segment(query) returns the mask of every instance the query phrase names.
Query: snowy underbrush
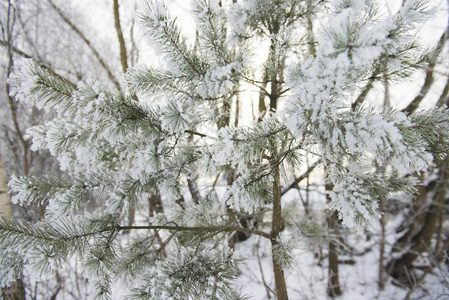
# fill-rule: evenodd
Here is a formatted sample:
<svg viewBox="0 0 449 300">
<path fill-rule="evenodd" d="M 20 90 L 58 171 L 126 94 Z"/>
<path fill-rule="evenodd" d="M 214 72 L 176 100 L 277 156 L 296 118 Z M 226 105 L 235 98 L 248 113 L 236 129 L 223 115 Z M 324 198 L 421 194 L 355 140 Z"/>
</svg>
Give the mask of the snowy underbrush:
<svg viewBox="0 0 449 300">
<path fill-rule="evenodd" d="M 343 294 L 336 299 L 347 300 L 374 299 L 396 300 L 401 299 L 407 300 L 414 299 L 449 299 L 449 268 L 446 262 L 439 263 L 434 261 L 429 257 L 420 260 L 424 266 L 433 265 L 432 270 L 423 271 L 418 268 L 413 270 L 413 274 L 409 274 L 409 286 L 404 286 L 384 273 L 384 289 L 379 289 L 379 269 L 381 238 L 381 227 L 374 228 L 361 234 L 355 230 L 340 228 L 339 277 Z M 331 299 L 327 294 L 328 274 L 328 245 L 314 243 L 302 237 L 290 235 L 291 243 L 297 246 L 292 251 L 293 261 L 290 268 L 285 272 L 290 299 L 318 300 Z M 236 246 L 236 254 L 245 259 L 241 267 L 241 275 L 238 280 L 238 285 L 244 294 L 250 299 L 275 299 L 273 288 L 274 280 L 271 259 L 271 246 L 269 241 L 253 236 Z M 324 224 L 326 216 L 324 188 L 313 191 L 310 196 L 309 216 L 304 214 L 304 207 L 297 207 L 298 220 L 303 219 L 311 219 L 315 222 Z M 393 245 L 400 236 L 396 231 L 403 218 L 403 213 L 393 215 L 386 213 L 385 250 L 386 256 L 383 263 L 384 267 L 391 258 Z M 283 201 L 291 204 L 299 201 L 300 195 L 296 189 L 287 194 Z"/>
<path fill-rule="evenodd" d="M 379 291 L 378 286 L 379 250 L 377 237 L 372 237 L 369 241 L 353 232 L 348 232 L 347 238 L 351 239 L 351 254 L 340 255 L 339 275 L 343 294 L 339 299 L 351 300 L 368 299 L 404 299 L 407 291 L 392 284 L 388 279 L 384 291 Z M 290 299 L 308 299 L 313 300 L 329 299 L 327 294 L 328 268 L 327 252 L 326 245 L 313 249 L 304 240 L 301 247 L 292 251 L 293 262 L 292 267 L 286 271 L 286 277 Z M 271 290 L 274 285 L 274 281 L 271 263 L 271 255 L 269 243 L 256 237 L 252 237 L 237 247 L 237 253 L 242 257 L 249 257 L 241 268 L 242 274 L 239 279 L 239 284 L 242 288 L 242 291 L 252 299 L 275 299 Z"/>
</svg>

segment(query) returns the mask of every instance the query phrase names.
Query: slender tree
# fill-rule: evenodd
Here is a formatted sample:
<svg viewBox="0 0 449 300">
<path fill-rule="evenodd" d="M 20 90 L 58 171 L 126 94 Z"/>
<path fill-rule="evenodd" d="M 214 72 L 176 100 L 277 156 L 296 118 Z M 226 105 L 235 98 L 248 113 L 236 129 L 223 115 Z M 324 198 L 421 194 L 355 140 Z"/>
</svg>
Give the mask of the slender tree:
<svg viewBox="0 0 449 300">
<path fill-rule="evenodd" d="M 4 215 L 7 218 L 12 218 L 12 206 L 8 192 L 6 174 L 2 160 L 0 156 L 0 214 Z M 8 287 L 1 288 L 2 299 L 15 299 L 20 300 L 25 299 L 25 290 L 23 282 L 21 278 L 22 274 L 16 274 L 17 279 L 11 282 Z"/>
</svg>

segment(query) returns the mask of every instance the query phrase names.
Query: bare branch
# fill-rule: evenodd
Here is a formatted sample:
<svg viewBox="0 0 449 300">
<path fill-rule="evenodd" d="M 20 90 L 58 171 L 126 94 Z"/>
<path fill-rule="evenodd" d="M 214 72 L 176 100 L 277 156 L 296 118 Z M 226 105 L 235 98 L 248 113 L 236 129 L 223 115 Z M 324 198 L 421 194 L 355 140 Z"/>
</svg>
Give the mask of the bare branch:
<svg viewBox="0 0 449 300">
<path fill-rule="evenodd" d="M 437 45 L 435 52 L 435 56 L 429 64 L 428 68 L 426 68 L 426 77 L 423 85 L 418 95 L 414 99 L 414 100 L 403 110 L 409 114 L 413 113 L 418 107 L 430 89 L 433 83 L 434 79 L 433 75 L 435 72 L 434 68 L 436 64 L 436 58 L 441 52 L 446 42 L 448 36 L 449 26 L 441 37 Z"/>
<path fill-rule="evenodd" d="M 442 93 L 438 101 L 437 102 L 436 106 L 439 107 L 440 107 L 444 105 L 448 105 L 449 99 L 448 94 L 449 96 L 449 77 L 448 79 L 445 88 L 444 88 Z"/>
<path fill-rule="evenodd" d="M 117 89 L 117 90 L 121 91 L 122 90 L 118 80 L 117 79 L 114 75 L 111 70 L 106 63 L 92 44 L 90 40 L 81 32 L 79 28 L 66 17 L 60 8 L 53 3 L 52 0 L 48 0 L 51 5 L 67 25 L 80 37 L 92 52 L 103 68 L 106 72 L 109 78 L 113 83 Z"/>
<path fill-rule="evenodd" d="M 309 167 L 307 171 L 298 177 L 294 177 L 296 178 L 290 183 L 282 188 L 281 195 L 283 195 L 289 191 L 290 189 L 294 187 L 298 184 L 303 180 L 309 176 L 312 171 L 321 163 L 321 160 L 319 160 Z"/>
<path fill-rule="evenodd" d="M 120 47 L 120 57 L 123 73 L 126 73 L 128 68 L 127 57 L 126 45 L 124 39 L 122 30 L 120 22 L 119 7 L 118 0 L 113 0 L 114 19 L 115 23 L 115 27 Z"/>
<path fill-rule="evenodd" d="M 13 122 L 16 134 L 22 146 L 23 156 L 23 171 L 25 175 L 29 173 L 28 172 L 30 167 L 31 159 L 31 152 L 29 148 L 29 143 L 25 139 L 21 129 L 19 125 L 17 114 L 17 108 L 15 102 L 13 98 L 10 94 L 10 86 L 6 81 L 5 85 L 8 102 L 11 115 L 12 122 Z M 15 10 L 11 4 L 11 2 L 8 2 L 7 21 L 4 37 L 6 37 L 7 51 L 8 56 L 7 73 L 8 78 L 11 73 L 12 73 L 14 61 L 13 56 L 12 46 L 13 42 L 12 37 L 13 29 L 16 18 Z"/>
</svg>

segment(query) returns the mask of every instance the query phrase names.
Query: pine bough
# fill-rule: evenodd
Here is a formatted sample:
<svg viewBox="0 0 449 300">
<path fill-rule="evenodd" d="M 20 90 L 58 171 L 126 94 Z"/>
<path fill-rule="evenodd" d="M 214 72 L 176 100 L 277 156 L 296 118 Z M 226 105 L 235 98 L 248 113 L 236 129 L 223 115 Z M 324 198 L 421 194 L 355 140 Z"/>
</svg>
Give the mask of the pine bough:
<svg viewBox="0 0 449 300">
<path fill-rule="evenodd" d="M 425 170 L 430 163 L 443 161 L 448 152 L 449 112 L 444 108 L 418 112 L 408 116 L 392 109 L 381 113 L 365 108 L 350 109 L 365 83 L 386 76 L 391 80 L 400 80 L 425 65 L 429 53 L 423 52 L 414 41 L 413 32 L 429 15 L 425 2 L 410 0 L 393 16 L 381 17 L 375 2 L 336 0 L 331 5 L 318 1 L 274 1 L 263 0 L 241 1 L 227 5 L 217 0 L 194 0 L 193 9 L 197 23 L 197 40 L 194 46 L 188 43 L 162 1 L 147 1 L 139 15 L 142 27 L 151 43 L 157 45 L 165 62 L 165 68 L 139 66 L 130 70 L 126 76 L 131 92 L 148 101 L 135 101 L 131 96 L 105 90 L 98 83 L 88 82 L 75 87 L 27 60 L 21 61 L 8 81 L 17 100 L 41 108 L 55 111 L 58 117 L 44 125 L 35 126 L 26 131 L 34 150 L 47 149 L 57 158 L 68 175 L 64 178 L 42 177 L 13 177 L 9 184 L 13 203 L 25 204 L 38 203 L 47 205 L 45 220 L 32 225 L 0 218 L 1 263 L 0 278 L 3 285 L 16 278 L 26 267 L 38 273 L 61 268 L 73 254 L 81 257 L 85 274 L 94 285 L 96 298 L 111 298 L 111 284 L 124 278 L 131 299 L 235 299 L 239 297 L 233 290 L 233 284 L 239 273 L 236 260 L 226 241 L 237 229 L 273 240 L 273 256 L 283 269 L 290 263 L 289 246 L 283 242 L 283 228 L 275 227 L 245 228 L 231 215 L 216 208 L 220 200 L 235 212 L 251 215 L 273 210 L 273 223 L 281 207 L 273 204 L 282 171 L 287 176 L 302 165 L 304 156 L 311 155 L 319 158 L 324 166 L 324 180 L 333 185 L 328 208 L 336 210 L 346 226 L 361 229 L 377 224 L 379 216 L 378 200 L 394 193 L 414 193 L 416 181 L 409 174 Z M 275 97 L 258 82 L 254 50 L 265 38 L 270 45 L 268 62 L 264 67 L 271 85 L 278 87 L 276 96 L 285 96 L 282 104 L 247 126 L 217 126 L 236 95 L 249 84 L 260 87 L 268 96 Z M 135 209 L 140 199 L 159 191 L 172 208 L 150 219 L 149 226 L 124 226 L 129 209 Z M 306 55 L 297 42 L 303 33 L 302 20 L 321 15 L 314 52 Z M 188 183 L 200 176 L 205 184 L 203 199 L 198 203 L 178 204 Z M 217 199 L 213 178 L 234 171 L 237 178 L 228 187 L 223 199 Z M 315 226 L 301 222 L 284 221 L 288 232 L 300 235 Z M 385 167 L 392 172 L 377 173 L 373 163 Z M 135 232 L 129 242 L 122 238 L 124 230 Z M 95 201 L 101 210 L 87 209 L 90 201 Z M 239 100 L 248 101 L 248 94 L 242 93 Z"/>
</svg>

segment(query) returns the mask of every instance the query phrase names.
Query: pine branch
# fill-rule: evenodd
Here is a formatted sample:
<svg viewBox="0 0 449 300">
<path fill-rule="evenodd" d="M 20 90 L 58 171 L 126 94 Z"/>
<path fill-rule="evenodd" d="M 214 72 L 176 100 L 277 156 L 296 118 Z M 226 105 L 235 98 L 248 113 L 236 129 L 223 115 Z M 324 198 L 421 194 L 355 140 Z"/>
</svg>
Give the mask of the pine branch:
<svg viewBox="0 0 449 300">
<path fill-rule="evenodd" d="M 189 134 L 195 135 L 203 138 L 208 137 L 212 137 L 205 134 L 198 132 L 190 130 L 186 130 L 185 132 Z"/>
<path fill-rule="evenodd" d="M 185 89 L 190 85 L 186 74 L 177 75 L 167 70 L 159 70 L 152 68 L 135 68 L 130 70 L 129 70 L 126 76 L 127 81 L 129 84 L 132 92 L 136 93 L 138 92 L 147 93 L 158 92 L 162 91 L 171 90 L 176 93 L 185 93 L 184 89 Z"/>
<path fill-rule="evenodd" d="M 29 60 L 24 60 L 16 64 L 16 69 L 9 77 L 8 82 L 11 87 L 11 94 L 16 96 L 20 100 L 24 101 L 41 108 L 47 105 L 54 107 L 70 107 L 75 88 L 73 84 L 58 75 L 52 74 L 47 70 L 37 66 Z"/>
<path fill-rule="evenodd" d="M 352 110 L 354 110 L 363 104 L 364 101 L 369 93 L 373 87 L 377 76 L 380 74 L 381 70 L 379 63 L 372 74 L 368 79 L 368 81 L 355 101 L 351 106 Z"/>
<path fill-rule="evenodd" d="M 279 133 L 284 131 L 288 129 L 287 128 L 286 126 L 281 126 L 281 127 L 262 135 L 248 138 L 231 138 L 232 141 L 239 142 L 248 142 L 263 141 L 267 139 L 267 138 L 274 137 Z"/>
<path fill-rule="evenodd" d="M 200 76 L 203 75 L 200 71 L 198 71 L 194 64 L 188 59 L 186 55 L 180 48 L 174 39 L 169 33 L 167 27 L 164 26 L 163 29 L 165 34 L 168 38 L 172 45 L 179 53 L 182 57 L 188 64 L 191 68 L 193 70 Z"/>
<path fill-rule="evenodd" d="M 110 222 L 104 223 L 93 221 L 96 225 L 101 225 L 96 227 L 94 230 L 83 233 L 71 232 L 75 229 L 70 227 L 74 224 L 51 225 L 46 223 L 39 223 L 35 224 L 19 222 L 11 219 L 9 220 L 4 216 L 0 214 L 0 240 L 4 241 L 10 238 L 11 246 L 16 245 L 22 245 L 39 246 L 39 244 L 33 244 L 33 241 L 41 241 L 54 243 L 58 243 L 62 242 L 67 243 L 85 239 L 85 238 L 101 234 L 107 232 L 115 231 L 121 227 L 110 225 Z M 31 241 L 21 240 L 22 235 L 31 238 Z M 65 228 L 60 226 L 67 226 Z"/>
<path fill-rule="evenodd" d="M 167 230 L 181 231 L 204 232 L 232 232 L 239 231 L 253 234 L 261 236 L 265 238 L 270 239 L 271 235 L 262 231 L 255 230 L 243 227 L 237 226 L 226 225 L 222 226 L 195 227 L 184 226 L 168 225 L 149 225 L 145 226 L 118 226 L 119 230 L 162 230 L 160 229 Z"/>
<path fill-rule="evenodd" d="M 185 42 L 186 38 L 182 36 L 179 29 L 176 25 L 175 21 L 171 20 L 166 8 L 165 5 L 158 7 L 159 3 L 152 3 L 146 1 L 145 12 L 140 14 L 139 16 L 145 28 L 149 30 L 149 34 L 162 46 L 166 53 L 170 53 L 174 59 L 178 59 L 186 63 L 192 71 L 194 71 L 198 76 L 202 76 L 204 72 L 200 72 L 197 66 L 199 66 L 199 58 L 195 56 L 193 52 L 188 50 Z M 150 6 L 155 4 L 155 7 Z"/>
<path fill-rule="evenodd" d="M 54 242 L 58 240 L 47 235 L 42 231 L 37 228 L 31 227 L 31 225 L 26 226 L 26 225 L 21 223 L 17 223 L 7 219 L 4 215 L 0 215 L 0 240 L 4 241 L 6 237 L 16 236 L 21 237 L 19 236 L 24 236 L 29 237 L 36 240 L 42 240 L 46 242 Z"/>
<path fill-rule="evenodd" d="M 233 54 L 229 51 L 226 38 L 227 36 L 225 19 L 224 17 L 225 11 L 220 7 L 211 7 L 211 3 L 207 1 L 194 1 L 193 6 L 194 4 L 193 10 L 196 15 L 199 22 L 198 27 L 200 28 L 198 34 L 198 43 L 201 49 L 205 52 L 207 56 L 212 56 L 209 60 L 211 64 L 216 63 L 220 66 L 224 66 L 232 63 L 233 58 Z M 213 51 L 209 51 L 211 44 Z"/>
<path fill-rule="evenodd" d="M 417 112 L 413 113 L 410 117 L 412 125 L 408 125 L 404 127 L 399 127 L 400 131 L 404 134 L 410 144 L 414 143 L 420 139 L 425 141 L 427 150 L 433 155 L 434 162 L 438 165 L 443 164 L 449 151 L 449 147 L 448 143 L 449 139 L 449 114 L 447 108 L 440 108 L 427 111 Z"/>
<path fill-rule="evenodd" d="M 426 123 L 422 123 L 406 127 L 400 128 L 400 131 L 410 130 L 413 129 L 421 129 L 427 127 L 434 127 L 435 125 L 444 124 L 449 124 L 449 119 L 444 120 L 433 121 Z"/>
</svg>

